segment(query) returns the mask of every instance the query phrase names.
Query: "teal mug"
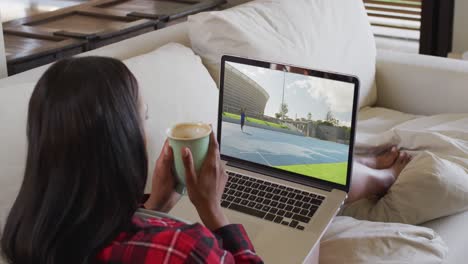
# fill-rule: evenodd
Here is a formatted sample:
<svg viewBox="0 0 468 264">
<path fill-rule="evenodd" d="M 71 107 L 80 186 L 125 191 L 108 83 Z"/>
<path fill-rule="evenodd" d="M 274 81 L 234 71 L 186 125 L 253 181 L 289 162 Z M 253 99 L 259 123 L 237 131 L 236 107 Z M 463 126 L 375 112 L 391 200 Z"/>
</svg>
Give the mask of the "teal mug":
<svg viewBox="0 0 468 264">
<path fill-rule="evenodd" d="M 167 135 L 169 139 L 169 144 L 172 148 L 174 157 L 174 170 L 177 181 L 176 191 L 181 194 L 186 194 L 185 181 L 185 168 L 182 157 L 182 149 L 186 147 L 191 150 L 192 155 L 196 172 L 199 173 L 201 167 L 207 155 L 210 141 L 210 135 L 212 131 L 211 127 L 209 125 L 202 123 L 180 123 L 175 125 L 167 130 Z"/>
</svg>

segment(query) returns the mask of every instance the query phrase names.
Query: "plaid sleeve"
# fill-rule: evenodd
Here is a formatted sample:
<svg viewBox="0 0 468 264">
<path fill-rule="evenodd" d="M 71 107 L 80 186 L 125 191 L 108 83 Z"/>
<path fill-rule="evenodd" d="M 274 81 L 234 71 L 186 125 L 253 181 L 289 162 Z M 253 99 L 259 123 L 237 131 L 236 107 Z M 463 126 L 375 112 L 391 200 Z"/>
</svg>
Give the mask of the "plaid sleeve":
<svg viewBox="0 0 468 264">
<path fill-rule="evenodd" d="M 96 257 L 97 263 L 106 263 L 127 264 L 140 263 L 145 264 L 168 263 L 174 264 L 191 263 L 263 263 L 261 259 L 257 256 L 242 226 L 236 225 L 230 225 L 222 228 L 216 231 L 216 235 L 205 227 L 199 224 L 188 225 L 171 219 L 161 218 L 153 218 L 145 219 L 135 218 L 134 221 L 136 232 L 123 232 L 111 243 L 102 250 Z M 219 242 L 216 236 L 221 237 Z"/>
<path fill-rule="evenodd" d="M 232 224 L 223 227 L 214 231 L 215 235 L 220 238 L 220 241 L 222 248 L 231 253 L 235 259 L 235 263 L 264 263 L 261 259 L 255 252 L 255 250 L 243 226 L 236 224 Z"/>
<path fill-rule="evenodd" d="M 186 263 L 264 263 L 259 256 L 257 256 L 242 226 L 238 225 L 229 225 L 215 231 L 215 234 L 204 227 L 198 225 L 199 228 L 194 235 L 187 232 L 183 232 L 198 241 L 193 246 Z M 217 237 L 222 238 L 219 242 Z M 226 246 L 228 247 L 222 247 L 222 245 Z"/>
</svg>

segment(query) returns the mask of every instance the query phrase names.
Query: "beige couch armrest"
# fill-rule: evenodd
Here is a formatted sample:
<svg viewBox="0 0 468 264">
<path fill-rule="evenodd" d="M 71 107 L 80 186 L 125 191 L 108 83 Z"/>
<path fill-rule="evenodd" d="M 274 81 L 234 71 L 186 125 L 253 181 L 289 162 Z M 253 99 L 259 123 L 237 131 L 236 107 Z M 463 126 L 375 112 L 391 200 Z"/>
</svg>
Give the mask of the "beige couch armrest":
<svg viewBox="0 0 468 264">
<path fill-rule="evenodd" d="M 449 59 L 436 57 L 379 50 L 377 58 L 377 69 L 376 78 L 378 90 L 378 95 L 377 106 L 389 108 L 408 113 L 427 115 L 445 113 L 468 113 L 468 62 L 459 60 Z"/>
</svg>

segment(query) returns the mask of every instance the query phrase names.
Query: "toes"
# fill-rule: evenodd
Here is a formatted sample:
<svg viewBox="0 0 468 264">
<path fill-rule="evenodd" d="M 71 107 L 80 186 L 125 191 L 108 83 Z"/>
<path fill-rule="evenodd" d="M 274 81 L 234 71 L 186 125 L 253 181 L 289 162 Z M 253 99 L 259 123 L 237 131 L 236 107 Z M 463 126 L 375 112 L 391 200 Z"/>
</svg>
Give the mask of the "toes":
<svg viewBox="0 0 468 264">
<path fill-rule="evenodd" d="M 407 155 L 407 163 L 408 163 L 412 160 L 412 156 L 408 154 Z"/>
<path fill-rule="evenodd" d="M 405 152 L 401 152 L 399 156 L 398 161 L 400 164 L 403 164 L 406 158 L 407 154 Z"/>
<path fill-rule="evenodd" d="M 395 146 L 393 146 L 385 153 L 388 154 L 389 154 L 393 156 L 393 155 L 397 154 L 398 150 L 399 149 Z"/>
<path fill-rule="evenodd" d="M 390 162 L 392 163 L 398 158 L 399 154 L 398 148 L 396 146 L 392 146 L 388 151 L 382 154 L 381 153 L 381 157 L 386 163 Z M 388 165 L 392 165 L 390 164 L 385 164 Z"/>
<path fill-rule="evenodd" d="M 404 165 L 409 163 L 411 161 L 412 157 L 412 156 L 405 152 L 401 152 L 399 156 L 398 161 L 399 163 Z"/>
<path fill-rule="evenodd" d="M 400 155 L 398 148 L 395 146 L 393 146 L 390 151 L 389 153 L 389 157 L 395 160 L 397 157 L 398 159 L 399 153 Z"/>
</svg>

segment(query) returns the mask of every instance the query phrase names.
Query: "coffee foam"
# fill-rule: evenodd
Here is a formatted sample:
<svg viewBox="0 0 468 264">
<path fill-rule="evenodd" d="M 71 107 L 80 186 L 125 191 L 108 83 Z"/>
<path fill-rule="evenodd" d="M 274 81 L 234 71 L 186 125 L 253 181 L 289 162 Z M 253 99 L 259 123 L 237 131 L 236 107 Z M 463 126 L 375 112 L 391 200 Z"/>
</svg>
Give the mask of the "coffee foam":
<svg viewBox="0 0 468 264">
<path fill-rule="evenodd" d="M 183 124 L 179 124 L 173 127 L 170 131 L 169 136 L 173 138 L 182 139 L 191 139 L 203 137 L 209 134 L 211 130 L 209 126 L 204 124 L 194 124 L 187 123 Z"/>
</svg>

